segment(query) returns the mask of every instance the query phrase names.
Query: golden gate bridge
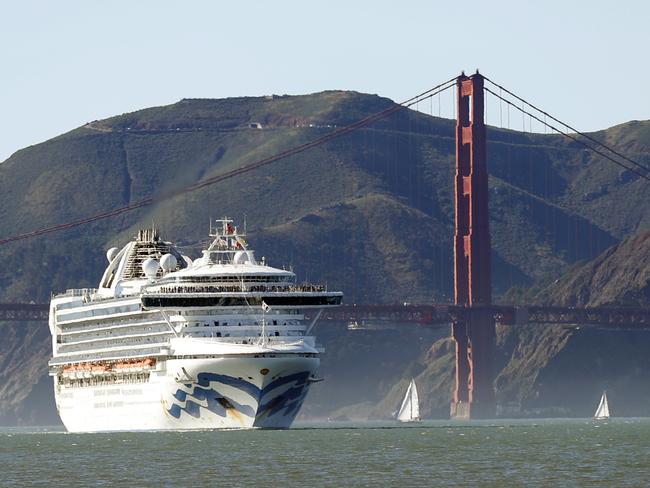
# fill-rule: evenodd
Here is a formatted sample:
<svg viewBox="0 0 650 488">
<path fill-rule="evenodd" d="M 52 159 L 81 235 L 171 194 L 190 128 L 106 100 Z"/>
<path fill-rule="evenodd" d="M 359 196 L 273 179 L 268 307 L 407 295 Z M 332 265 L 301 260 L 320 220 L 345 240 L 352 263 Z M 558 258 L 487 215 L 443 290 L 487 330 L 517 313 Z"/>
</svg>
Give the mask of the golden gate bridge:
<svg viewBox="0 0 650 488">
<path fill-rule="evenodd" d="M 423 304 L 383 305 L 371 304 L 345 305 L 325 313 L 320 319 L 330 321 L 383 321 L 395 323 L 417 323 L 423 326 L 436 327 L 452 324 L 452 335 L 456 344 L 456 384 L 450 412 L 453 418 L 490 418 L 496 415 L 493 362 L 496 344 L 495 325 L 558 324 L 616 329 L 620 330 L 650 327 L 650 309 L 630 307 L 565 307 L 530 305 L 518 306 L 494 304 L 492 298 L 491 244 L 488 209 L 487 143 L 485 117 L 485 94 L 490 95 L 594 153 L 645 180 L 650 180 L 650 168 L 632 159 L 592 137 L 579 131 L 477 72 L 469 77 L 463 73 L 416 96 L 313 140 L 244 166 L 206 179 L 156 198 L 149 197 L 112 210 L 26 233 L 0 239 L 0 245 L 49 234 L 122 214 L 183 193 L 189 193 L 301 153 L 344 135 L 368 126 L 397 112 L 431 98 L 451 88 L 456 92 L 456 106 L 454 202 L 455 215 L 454 232 L 454 304 Z M 37 303 L 0 303 L 0 321 L 42 321 L 48 319 L 49 305 Z"/>
</svg>

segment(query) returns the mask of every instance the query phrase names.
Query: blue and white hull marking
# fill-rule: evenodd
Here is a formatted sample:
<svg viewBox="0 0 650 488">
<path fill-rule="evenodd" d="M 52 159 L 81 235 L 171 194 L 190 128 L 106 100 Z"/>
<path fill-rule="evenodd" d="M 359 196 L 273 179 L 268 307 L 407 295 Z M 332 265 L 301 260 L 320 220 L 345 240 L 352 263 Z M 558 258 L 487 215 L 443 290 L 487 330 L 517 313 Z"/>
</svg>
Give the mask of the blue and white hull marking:
<svg viewBox="0 0 650 488">
<path fill-rule="evenodd" d="M 302 371 L 277 378 L 261 388 L 249 381 L 221 374 L 203 372 L 198 374 L 196 384 L 183 384 L 173 395 L 174 400 L 167 411 L 173 418 L 180 419 L 184 414 L 197 419 L 211 414 L 225 419 L 232 417 L 241 419 L 246 426 L 281 428 L 289 427 L 295 418 L 307 394 L 311 371 Z M 232 395 L 232 389 L 237 389 L 237 394 Z"/>
<path fill-rule="evenodd" d="M 310 379 L 320 364 L 318 358 L 292 357 L 245 358 L 217 360 L 213 361 L 189 360 L 180 361 L 169 369 L 183 372 L 178 381 L 169 384 L 168 394 L 163 401 L 168 422 L 184 428 L 289 428 L 295 419 L 306 396 L 310 385 Z"/>
</svg>

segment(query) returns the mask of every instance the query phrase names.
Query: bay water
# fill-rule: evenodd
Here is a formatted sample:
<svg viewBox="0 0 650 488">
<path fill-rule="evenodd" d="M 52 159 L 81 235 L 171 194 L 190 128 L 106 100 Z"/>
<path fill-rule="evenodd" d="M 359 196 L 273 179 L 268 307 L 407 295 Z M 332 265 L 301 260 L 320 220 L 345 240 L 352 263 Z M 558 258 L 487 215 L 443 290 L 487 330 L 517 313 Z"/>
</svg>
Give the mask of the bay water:
<svg viewBox="0 0 650 488">
<path fill-rule="evenodd" d="M 459 422 L 431 421 L 402 425 L 392 422 L 297 423 L 291 430 L 210 431 L 70 434 L 54 428 L 0 428 L 0 486 L 282 486 L 376 487 L 384 486 L 650 486 L 650 419 L 616 419 L 605 421 L 571 419 L 511 420 Z"/>
</svg>

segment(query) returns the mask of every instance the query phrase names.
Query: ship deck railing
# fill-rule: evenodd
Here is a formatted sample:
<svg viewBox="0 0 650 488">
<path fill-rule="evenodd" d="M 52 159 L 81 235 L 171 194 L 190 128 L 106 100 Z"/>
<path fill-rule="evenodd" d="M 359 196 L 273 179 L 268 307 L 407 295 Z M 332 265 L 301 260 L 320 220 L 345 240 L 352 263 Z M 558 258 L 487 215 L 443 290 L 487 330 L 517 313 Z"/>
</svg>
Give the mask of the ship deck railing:
<svg viewBox="0 0 650 488">
<path fill-rule="evenodd" d="M 172 284 L 159 286 L 151 285 L 143 289 L 143 294 L 174 294 L 197 293 L 316 293 L 328 292 L 325 285 L 313 285 L 309 284 L 290 286 L 274 285 L 270 286 L 260 285 L 235 285 L 219 286 L 211 285 Z"/>
<path fill-rule="evenodd" d="M 81 355 L 115 354 L 118 352 L 122 353 L 132 351 L 137 351 L 145 349 L 160 348 L 168 347 L 169 343 L 169 337 L 162 337 L 163 340 L 153 341 L 148 336 L 147 340 L 138 342 L 134 341 L 127 342 L 126 340 L 118 344 L 104 344 L 97 347 L 89 347 L 76 350 L 57 352 L 55 357 L 75 357 Z"/>
<path fill-rule="evenodd" d="M 179 335 L 179 337 L 207 339 L 219 340 L 215 342 L 240 342 L 246 340 L 249 344 L 251 340 L 257 340 L 261 337 L 261 333 L 254 333 L 234 335 L 229 332 L 201 331 L 193 331 L 190 329 L 184 329 Z M 304 329 L 294 328 L 290 329 L 291 332 L 296 332 L 295 336 L 285 333 L 280 333 L 280 327 L 286 328 L 288 326 L 274 326 L 275 330 L 267 331 L 267 337 L 280 341 L 284 340 L 290 342 L 304 340 L 310 336 L 304 336 Z M 274 335 L 276 331 L 279 335 Z M 222 335 L 217 335 L 219 333 Z"/>
<path fill-rule="evenodd" d="M 64 292 L 56 294 L 52 294 L 52 298 L 78 297 L 82 297 L 87 295 L 91 296 L 95 294 L 97 290 L 96 288 L 82 288 L 80 289 L 68 289 Z"/>
<path fill-rule="evenodd" d="M 84 321 L 76 322 L 57 322 L 57 325 L 66 326 L 74 325 L 74 328 L 70 327 L 63 328 L 59 335 L 64 336 L 80 335 L 86 333 L 96 331 L 122 329 L 120 328 L 143 327 L 164 324 L 165 322 L 162 318 L 137 320 L 113 320 L 107 321 L 110 317 L 105 318 L 106 323 L 98 323 L 87 325 L 76 325 Z"/>
<path fill-rule="evenodd" d="M 52 295 L 52 299 L 56 299 L 68 297 L 81 297 L 83 300 L 83 305 L 89 305 L 112 301 L 121 301 L 132 298 L 138 298 L 137 294 L 110 296 L 97 295 L 96 293 L 97 289 L 76 289 L 72 290 L 67 290 L 66 292 Z M 74 301 L 70 302 L 60 303 L 56 305 L 56 310 L 60 311 L 69 309 L 79 307 L 79 301 Z"/>
<path fill-rule="evenodd" d="M 152 294 L 175 293 L 240 293 L 257 292 L 272 293 L 276 292 L 287 293 L 324 292 L 328 291 L 326 285 L 308 283 L 297 285 L 222 285 L 197 285 L 178 283 L 161 285 L 155 283 L 142 287 L 142 293 Z M 53 299 L 72 297 L 80 297 L 85 298 L 85 303 L 96 303 L 114 300 L 121 300 L 130 297 L 126 296 L 101 296 L 96 294 L 97 288 L 83 288 L 81 289 L 69 289 L 62 293 L 52 295 Z M 61 310 L 69 308 L 73 308 L 77 305 L 71 304 L 59 304 L 56 310 Z"/>
<path fill-rule="evenodd" d="M 315 347 L 315 337 L 311 336 L 280 336 L 268 335 L 266 337 L 265 344 L 278 346 L 282 345 L 286 346 L 293 345 L 306 345 L 311 347 Z M 223 343 L 237 345 L 259 345 L 262 336 L 233 336 L 229 337 L 205 336 L 199 336 L 189 334 L 180 336 L 184 338 L 204 339 L 208 338 L 215 339 L 215 343 Z"/>
<path fill-rule="evenodd" d="M 84 346 L 97 343 L 111 341 L 128 341 L 128 339 L 137 338 L 146 338 L 169 335 L 174 333 L 168 328 L 166 326 L 164 330 L 148 331 L 136 331 L 119 335 L 108 335 L 92 337 L 85 337 L 69 340 L 71 338 L 68 337 L 60 342 L 57 340 L 59 346 L 57 350 L 62 353 L 65 352 L 71 352 L 79 350 L 72 346 Z M 158 327 L 162 328 L 162 324 Z"/>
<path fill-rule="evenodd" d="M 99 329 L 100 332 L 110 332 L 106 334 L 98 334 L 90 336 L 77 334 L 73 335 L 57 335 L 57 343 L 60 347 L 58 352 L 72 352 L 77 350 L 69 346 L 92 344 L 99 342 L 126 340 L 133 338 L 149 337 L 175 334 L 165 322 L 161 321 L 151 325 L 148 330 L 138 330 L 112 335 L 114 328 Z M 198 337 L 212 337 L 216 338 L 227 337 L 237 337 L 241 335 L 241 331 L 262 331 L 261 324 L 252 324 L 226 325 L 218 326 L 207 324 L 189 326 L 184 323 L 181 329 L 182 334 Z M 307 329 L 305 324 L 285 324 L 279 325 L 268 324 L 264 327 L 272 337 L 291 337 L 287 332 L 295 332 L 300 333 Z M 230 335 L 232 330 L 236 335 Z M 63 350 L 64 346 L 68 350 Z"/>
<path fill-rule="evenodd" d="M 49 367 L 58 367 L 69 364 L 104 361 L 126 360 L 150 357 L 168 357 L 170 353 L 170 347 L 168 342 L 157 344 L 158 348 L 148 345 L 117 348 L 110 350 L 96 350 L 84 354 L 64 353 L 53 358 L 49 362 Z M 265 338 L 265 345 L 276 346 L 305 345 L 317 348 L 314 336 L 271 336 Z M 236 337 L 214 337 L 214 343 L 240 345 L 259 345 L 261 336 L 238 336 Z M 183 335 L 184 338 L 198 338 L 190 335 Z"/>
</svg>

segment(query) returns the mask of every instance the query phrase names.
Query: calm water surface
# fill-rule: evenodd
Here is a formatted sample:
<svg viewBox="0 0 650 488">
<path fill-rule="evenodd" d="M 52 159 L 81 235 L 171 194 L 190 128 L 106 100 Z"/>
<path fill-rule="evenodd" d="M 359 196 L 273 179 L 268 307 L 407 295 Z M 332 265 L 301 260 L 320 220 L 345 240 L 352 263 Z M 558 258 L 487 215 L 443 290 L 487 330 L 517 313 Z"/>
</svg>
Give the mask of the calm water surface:
<svg viewBox="0 0 650 488">
<path fill-rule="evenodd" d="M 7 429 L 0 431 L 0 486 L 253 486 L 468 486 L 650 486 L 650 419 L 617 419 L 612 421 L 570 420 L 501 421 L 460 424 L 448 422 L 425 422 L 412 426 L 398 426 L 393 423 L 351 423 L 299 424 L 289 431 L 228 431 L 86 434 L 71 434 L 45 429 Z"/>
</svg>

